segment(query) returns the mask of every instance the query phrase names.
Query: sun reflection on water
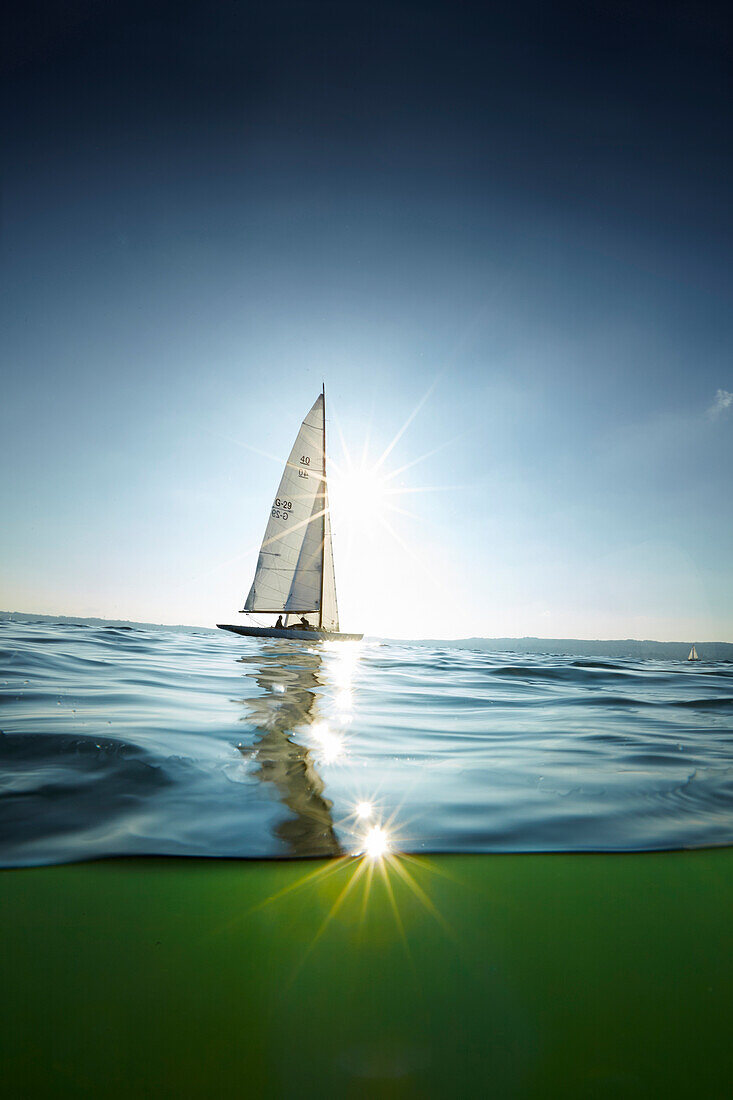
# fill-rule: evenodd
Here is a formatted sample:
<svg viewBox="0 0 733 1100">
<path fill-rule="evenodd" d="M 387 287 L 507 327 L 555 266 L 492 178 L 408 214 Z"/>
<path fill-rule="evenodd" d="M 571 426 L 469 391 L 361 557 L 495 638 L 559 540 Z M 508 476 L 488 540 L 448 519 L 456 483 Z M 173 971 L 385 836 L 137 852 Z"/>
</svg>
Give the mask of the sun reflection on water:
<svg viewBox="0 0 733 1100">
<path fill-rule="evenodd" d="M 376 861 L 382 859 L 390 850 L 389 836 L 385 829 L 375 824 L 369 831 L 364 839 L 364 851 L 366 856 L 371 860 Z"/>
<path fill-rule="evenodd" d="M 325 641 L 323 645 L 324 655 L 327 659 L 328 678 L 337 694 L 344 692 L 350 694 L 352 686 L 352 680 L 360 659 L 362 646 L 357 642 L 331 642 Z"/>
<path fill-rule="evenodd" d="M 240 745 L 240 751 L 256 762 L 256 777 L 275 786 L 288 813 L 276 830 L 293 854 L 336 856 L 261 903 L 266 906 L 285 896 L 310 886 L 327 910 L 298 963 L 299 969 L 339 912 L 339 924 L 352 922 L 358 934 L 373 919 L 381 921 L 385 903 L 409 955 L 404 915 L 424 911 L 443 922 L 428 894 L 416 878 L 431 870 L 427 863 L 404 853 L 409 844 L 394 808 L 387 813 L 377 790 L 362 789 L 338 820 L 334 817 L 326 770 L 330 765 L 343 765 L 350 757 L 351 736 L 346 737 L 355 711 L 354 685 L 363 648 L 357 644 L 324 643 L 312 654 L 308 648 L 271 647 L 241 658 L 246 665 L 255 664 L 258 693 L 244 700 L 255 734 L 252 746 Z"/>
<path fill-rule="evenodd" d="M 345 740 L 342 734 L 332 729 L 328 721 L 322 720 L 312 725 L 310 733 L 316 745 L 316 752 L 320 762 L 326 764 L 332 764 L 342 759 L 345 754 Z"/>
</svg>

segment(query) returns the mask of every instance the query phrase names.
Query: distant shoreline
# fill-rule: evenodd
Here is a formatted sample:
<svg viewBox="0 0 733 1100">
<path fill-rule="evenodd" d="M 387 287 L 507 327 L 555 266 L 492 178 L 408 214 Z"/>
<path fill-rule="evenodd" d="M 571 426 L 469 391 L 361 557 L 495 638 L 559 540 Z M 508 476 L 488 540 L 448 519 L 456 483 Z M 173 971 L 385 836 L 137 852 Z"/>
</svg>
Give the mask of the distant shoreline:
<svg viewBox="0 0 733 1100">
<path fill-rule="evenodd" d="M 405 639 L 374 637 L 367 640 L 440 648 L 455 648 L 486 652 L 504 652 L 599 657 L 620 657 L 685 660 L 694 641 L 701 661 L 733 661 L 733 642 L 691 640 L 662 642 L 651 639 L 596 639 L 544 638 L 527 636 L 498 638 L 478 637 L 455 639 Z M 35 622 L 163 630 L 173 632 L 204 632 L 219 635 L 216 627 L 179 624 L 166 624 L 94 617 L 54 615 L 16 611 L 0 611 L 0 621 Z"/>
<path fill-rule="evenodd" d="M 693 642 L 662 642 L 650 639 L 558 639 L 531 637 L 519 638 L 487 638 L 479 637 L 450 640 L 429 639 L 405 640 L 405 644 L 439 648 L 444 647 L 486 652 L 508 652 L 524 654 L 604 658 L 661 659 L 686 661 Z M 724 661 L 733 662 L 733 642 L 700 642 L 694 640 L 701 665 L 708 661 Z M 383 639 L 395 642 L 401 641 L 397 639 Z"/>
<path fill-rule="evenodd" d="M 0 621 L 10 620 L 20 622 L 46 622 L 73 625 L 125 627 L 174 631 L 203 631 L 218 633 L 217 628 L 183 624 L 165 624 L 127 620 L 80 616 L 53 615 L 37 613 L 29 613 L 17 611 L 0 611 Z"/>
</svg>

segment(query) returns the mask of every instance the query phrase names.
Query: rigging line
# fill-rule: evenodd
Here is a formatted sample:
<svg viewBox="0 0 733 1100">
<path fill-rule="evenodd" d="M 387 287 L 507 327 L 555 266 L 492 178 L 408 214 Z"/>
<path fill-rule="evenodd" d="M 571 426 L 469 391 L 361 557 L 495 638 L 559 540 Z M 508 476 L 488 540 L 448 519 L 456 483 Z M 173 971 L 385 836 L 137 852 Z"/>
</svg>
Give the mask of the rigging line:
<svg viewBox="0 0 733 1100">
<path fill-rule="evenodd" d="M 245 614 L 248 618 L 252 618 L 258 627 L 263 628 L 270 626 L 270 624 L 262 623 L 258 621 L 256 616 L 251 612 L 243 611 L 239 613 Z"/>
</svg>

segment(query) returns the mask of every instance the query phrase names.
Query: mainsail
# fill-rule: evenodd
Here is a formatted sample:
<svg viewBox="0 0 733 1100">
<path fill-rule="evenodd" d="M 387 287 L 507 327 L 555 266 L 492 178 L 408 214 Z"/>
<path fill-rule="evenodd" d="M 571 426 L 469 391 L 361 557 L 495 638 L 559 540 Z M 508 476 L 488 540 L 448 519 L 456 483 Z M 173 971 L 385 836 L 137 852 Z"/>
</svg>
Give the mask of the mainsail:
<svg viewBox="0 0 733 1100">
<path fill-rule="evenodd" d="M 244 611 L 287 614 L 286 624 L 290 625 L 304 615 L 313 626 L 338 632 L 338 623 L 325 468 L 325 397 L 321 393 L 302 423 L 283 473 L 272 507 L 259 556 L 253 582 L 245 603 Z"/>
<path fill-rule="evenodd" d="M 696 650 L 695 645 L 693 645 L 688 656 L 688 661 L 694 661 L 699 660 L 699 658 Z"/>
</svg>

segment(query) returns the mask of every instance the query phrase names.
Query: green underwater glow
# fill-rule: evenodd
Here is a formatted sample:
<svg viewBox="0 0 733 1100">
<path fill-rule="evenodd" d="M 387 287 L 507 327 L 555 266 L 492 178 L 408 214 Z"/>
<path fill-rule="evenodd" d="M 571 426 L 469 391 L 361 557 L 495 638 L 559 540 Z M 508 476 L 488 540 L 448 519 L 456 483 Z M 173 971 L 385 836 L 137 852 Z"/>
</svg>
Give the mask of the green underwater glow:
<svg viewBox="0 0 733 1100">
<path fill-rule="evenodd" d="M 651 854 L 455 856 L 294 862 L 127 860 L 2 872 L 5 991 L 0 1029 L 4 1080 L 11 1095 L 340 1096 L 723 1096 L 730 1080 L 729 1010 L 733 973 L 729 936 L 733 903 L 733 851 L 721 850 Z"/>
</svg>

